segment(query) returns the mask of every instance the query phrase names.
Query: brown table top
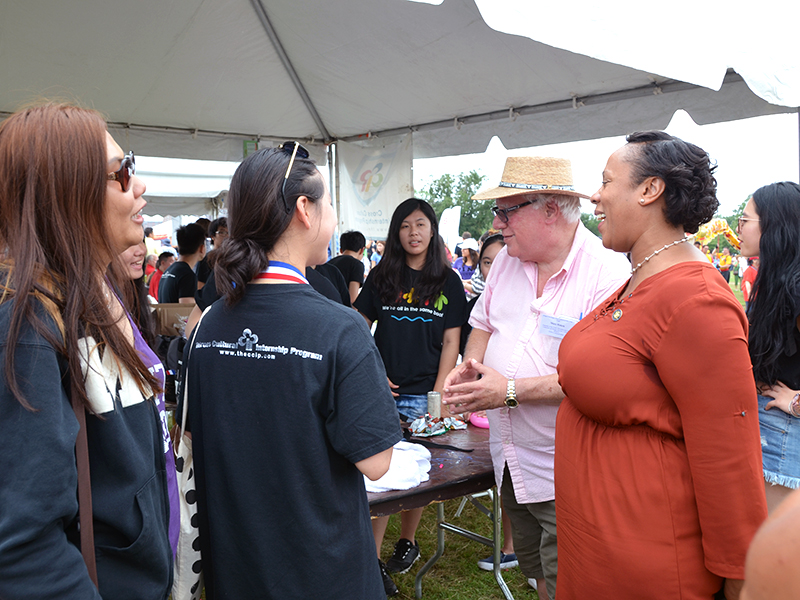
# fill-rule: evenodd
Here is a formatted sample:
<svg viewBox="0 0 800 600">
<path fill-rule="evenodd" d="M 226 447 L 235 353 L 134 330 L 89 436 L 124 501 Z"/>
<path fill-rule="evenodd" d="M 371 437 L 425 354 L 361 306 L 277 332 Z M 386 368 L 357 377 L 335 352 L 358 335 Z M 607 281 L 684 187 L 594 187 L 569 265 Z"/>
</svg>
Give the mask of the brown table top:
<svg viewBox="0 0 800 600">
<path fill-rule="evenodd" d="M 368 493 L 371 515 L 375 517 L 386 516 L 405 510 L 427 506 L 429 504 L 480 492 L 494 486 L 494 475 L 489 448 L 489 430 L 468 425 L 467 429 L 450 431 L 445 434 L 431 438 L 420 438 L 437 443 L 474 450 L 470 453 L 430 447 L 431 461 L 430 479 L 416 487 L 408 490 L 398 490 L 376 493 Z"/>
</svg>

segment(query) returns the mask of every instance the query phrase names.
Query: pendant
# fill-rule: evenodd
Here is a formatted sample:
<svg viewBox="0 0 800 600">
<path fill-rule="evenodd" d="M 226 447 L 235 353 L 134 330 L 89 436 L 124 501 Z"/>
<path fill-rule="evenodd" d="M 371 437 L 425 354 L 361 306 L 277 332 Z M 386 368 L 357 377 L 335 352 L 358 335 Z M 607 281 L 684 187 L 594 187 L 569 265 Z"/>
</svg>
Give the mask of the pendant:
<svg viewBox="0 0 800 600">
<path fill-rule="evenodd" d="M 612 312 L 612 320 L 616 322 L 617 321 L 622 317 L 623 313 L 621 309 L 619 308 L 618 308 Z"/>
</svg>

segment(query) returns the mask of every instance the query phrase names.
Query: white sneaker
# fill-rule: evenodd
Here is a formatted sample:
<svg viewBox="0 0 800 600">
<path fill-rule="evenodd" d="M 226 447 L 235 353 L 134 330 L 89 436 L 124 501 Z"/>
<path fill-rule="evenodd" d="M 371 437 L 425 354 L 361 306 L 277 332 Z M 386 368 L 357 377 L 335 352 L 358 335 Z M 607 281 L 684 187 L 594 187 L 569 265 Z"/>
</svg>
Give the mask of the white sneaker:
<svg viewBox="0 0 800 600">
<path fill-rule="evenodd" d="M 529 586 L 533 588 L 534 590 L 538 590 L 537 585 L 537 580 L 534 578 L 529 578 L 528 581 Z"/>
</svg>

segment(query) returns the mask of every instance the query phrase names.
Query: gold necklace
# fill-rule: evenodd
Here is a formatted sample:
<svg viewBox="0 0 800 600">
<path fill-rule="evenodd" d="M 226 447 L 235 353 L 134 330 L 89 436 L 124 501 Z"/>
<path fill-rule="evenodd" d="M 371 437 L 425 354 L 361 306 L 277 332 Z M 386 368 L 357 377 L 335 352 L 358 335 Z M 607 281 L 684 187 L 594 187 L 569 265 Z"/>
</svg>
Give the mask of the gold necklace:
<svg viewBox="0 0 800 600">
<path fill-rule="evenodd" d="M 658 249 L 648 256 L 642 261 L 635 266 L 635 267 L 631 269 L 631 277 L 646 263 L 661 252 L 671 247 L 684 242 L 688 241 L 691 237 L 685 237 L 683 238 L 669 243 Z"/>
</svg>

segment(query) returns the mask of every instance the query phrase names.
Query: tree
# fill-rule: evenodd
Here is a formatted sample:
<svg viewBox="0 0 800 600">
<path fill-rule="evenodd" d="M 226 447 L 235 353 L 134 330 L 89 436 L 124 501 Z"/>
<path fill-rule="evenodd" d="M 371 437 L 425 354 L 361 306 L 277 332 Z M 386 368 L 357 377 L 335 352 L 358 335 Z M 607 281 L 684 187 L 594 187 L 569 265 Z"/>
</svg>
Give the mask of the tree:
<svg viewBox="0 0 800 600">
<path fill-rule="evenodd" d="M 594 234 L 598 237 L 602 237 L 599 232 L 598 226 L 599 224 L 599 218 L 594 215 L 587 213 L 582 212 L 580 216 L 582 222 L 585 227 Z"/>
<path fill-rule="evenodd" d="M 462 173 L 455 177 L 449 174 L 443 175 L 426 186 L 419 193 L 419 197 L 427 200 L 431 203 L 438 218 L 440 218 L 445 209 L 455 206 L 461 206 L 460 232 L 469 231 L 476 239 L 491 227 L 493 216 L 491 212 L 492 201 L 475 201 L 470 199 L 479 189 L 485 177 L 473 170 L 468 173 Z"/>
</svg>

